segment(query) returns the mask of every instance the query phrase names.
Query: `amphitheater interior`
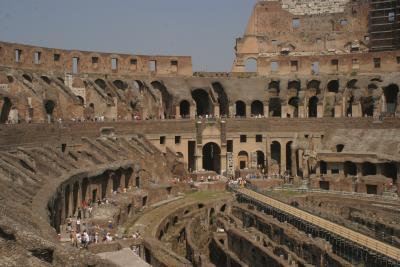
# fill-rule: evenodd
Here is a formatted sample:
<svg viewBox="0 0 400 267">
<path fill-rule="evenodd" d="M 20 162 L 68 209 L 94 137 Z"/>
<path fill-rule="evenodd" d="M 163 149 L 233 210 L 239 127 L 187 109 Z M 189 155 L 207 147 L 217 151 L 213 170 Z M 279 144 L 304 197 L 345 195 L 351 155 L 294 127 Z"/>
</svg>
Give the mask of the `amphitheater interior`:
<svg viewBox="0 0 400 267">
<path fill-rule="evenodd" d="M 191 56 L 147 56 L 59 49 L 4 42 L 0 43 L 0 266 L 227 266 L 329 266 L 400 266 L 400 33 L 400 2 L 393 0 L 338 0 L 334 1 L 268 0 L 256 3 L 243 36 L 236 39 L 234 60 L 231 72 L 193 72 Z"/>
</svg>

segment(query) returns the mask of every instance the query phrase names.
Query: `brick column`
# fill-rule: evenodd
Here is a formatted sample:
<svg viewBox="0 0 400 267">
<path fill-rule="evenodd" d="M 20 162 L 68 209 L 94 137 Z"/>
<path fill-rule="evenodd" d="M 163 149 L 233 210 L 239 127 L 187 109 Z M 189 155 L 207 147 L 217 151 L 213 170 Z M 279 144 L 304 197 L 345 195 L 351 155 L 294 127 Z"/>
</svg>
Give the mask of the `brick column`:
<svg viewBox="0 0 400 267">
<path fill-rule="evenodd" d="M 283 174 L 285 173 L 286 169 L 286 156 L 287 158 L 286 151 L 286 145 L 281 143 L 280 141 L 281 145 L 281 152 L 280 173 Z"/>
</svg>

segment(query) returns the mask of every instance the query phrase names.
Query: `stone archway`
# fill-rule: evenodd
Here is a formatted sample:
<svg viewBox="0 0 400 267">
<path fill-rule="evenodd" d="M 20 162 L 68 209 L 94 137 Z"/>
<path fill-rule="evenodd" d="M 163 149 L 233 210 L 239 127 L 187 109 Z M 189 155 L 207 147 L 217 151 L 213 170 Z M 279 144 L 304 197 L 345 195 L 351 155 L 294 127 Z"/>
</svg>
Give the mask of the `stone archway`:
<svg viewBox="0 0 400 267">
<path fill-rule="evenodd" d="M 0 113 L 0 123 L 6 123 L 8 121 L 8 117 L 12 107 L 12 104 L 10 98 L 4 96 L 3 103 Z"/>
<path fill-rule="evenodd" d="M 207 170 L 208 171 L 214 171 L 219 174 L 221 173 L 221 150 L 217 143 L 209 142 L 203 146 L 202 153 L 203 169 Z"/>
<path fill-rule="evenodd" d="M 183 118 L 189 118 L 190 116 L 190 105 L 189 101 L 185 100 L 184 100 L 180 102 L 180 117 Z"/>
<path fill-rule="evenodd" d="M 213 115 L 213 105 L 209 93 L 202 89 L 197 89 L 192 92 L 192 97 L 196 103 L 196 110 L 197 116 L 212 115 Z"/>
</svg>

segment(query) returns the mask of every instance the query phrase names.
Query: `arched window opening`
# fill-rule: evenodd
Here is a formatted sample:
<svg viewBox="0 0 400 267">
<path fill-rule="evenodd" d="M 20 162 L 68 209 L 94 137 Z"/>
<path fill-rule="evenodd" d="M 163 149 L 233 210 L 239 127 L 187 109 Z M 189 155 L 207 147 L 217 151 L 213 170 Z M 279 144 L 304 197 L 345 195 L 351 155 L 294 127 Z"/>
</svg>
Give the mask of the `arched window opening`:
<svg viewBox="0 0 400 267">
<path fill-rule="evenodd" d="M 365 117 L 372 117 L 373 115 L 374 105 L 373 98 L 371 97 L 362 97 L 361 100 L 362 115 Z"/>
<path fill-rule="evenodd" d="M 274 97 L 275 97 L 279 96 L 280 92 L 280 85 L 279 81 L 271 81 L 268 86 L 268 90 L 270 95 Z"/>
<path fill-rule="evenodd" d="M 399 88 L 397 85 L 393 84 L 390 85 L 384 88 L 384 94 L 386 102 L 386 112 L 392 114 L 394 114 L 396 111 L 398 103 L 398 98 Z"/>
<path fill-rule="evenodd" d="M 128 88 L 128 84 L 120 80 L 115 80 L 113 83 L 115 87 L 122 90 L 126 90 Z"/>
<path fill-rule="evenodd" d="M 352 117 L 353 108 L 354 100 L 354 96 L 350 96 L 348 99 L 347 105 L 346 114 L 348 117 Z"/>
<path fill-rule="evenodd" d="M 78 101 L 79 99 L 79 104 L 82 105 L 86 104 L 85 103 L 84 98 L 81 96 L 77 96 Z"/>
<path fill-rule="evenodd" d="M 190 103 L 186 100 L 184 100 L 180 102 L 180 114 L 181 118 L 189 118 L 190 116 Z"/>
<path fill-rule="evenodd" d="M 246 117 L 246 104 L 242 101 L 238 100 L 240 101 L 236 101 L 235 105 L 236 107 L 236 116 L 239 117 Z"/>
<path fill-rule="evenodd" d="M 0 123 L 3 124 L 7 122 L 9 117 L 9 113 L 10 113 L 12 107 L 12 103 L 9 97 L 4 97 L 0 115 Z"/>
<path fill-rule="evenodd" d="M 14 77 L 10 75 L 7 76 L 8 83 L 13 83 L 14 81 Z"/>
<path fill-rule="evenodd" d="M 280 98 L 271 98 L 269 102 L 269 115 L 272 117 L 282 117 L 282 107 Z"/>
<path fill-rule="evenodd" d="M 320 171 L 321 175 L 323 175 L 327 174 L 327 163 L 324 161 L 320 161 Z"/>
<path fill-rule="evenodd" d="M 238 155 L 238 165 L 240 170 L 248 168 L 249 158 L 248 153 L 245 151 L 240 151 Z"/>
<path fill-rule="evenodd" d="M 152 85 L 154 89 L 159 90 L 161 94 L 163 108 L 164 118 L 168 118 L 168 117 L 172 116 L 172 109 L 173 105 L 172 104 L 173 100 L 173 96 L 170 94 L 168 90 L 164 84 L 158 81 L 155 81 L 150 84 Z"/>
<path fill-rule="evenodd" d="M 368 90 L 371 91 L 378 89 L 378 86 L 377 85 L 372 83 L 373 84 L 369 84 L 368 86 Z"/>
<path fill-rule="evenodd" d="M 196 103 L 196 110 L 197 116 L 212 115 L 213 115 L 213 107 L 209 93 L 202 89 L 197 89 L 192 92 L 192 97 Z"/>
<path fill-rule="evenodd" d="M 47 115 L 48 121 L 48 122 L 52 122 L 53 120 L 53 115 L 54 109 L 56 105 L 54 101 L 50 100 L 46 100 L 48 101 L 45 101 L 44 106 Z"/>
<path fill-rule="evenodd" d="M 331 81 L 327 84 L 328 93 L 329 92 L 338 93 L 339 91 L 339 80 L 333 80 Z"/>
<path fill-rule="evenodd" d="M 292 156 L 292 149 L 291 147 L 293 143 L 292 141 L 291 141 L 286 144 L 286 171 L 290 173 L 291 173 L 292 159 L 291 154 Z"/>
<path fill-rule="evenodd" d="M 372 175 L 376 175 L 377 173 L 376 165 L 369 162 L 366 162 L 362 164 L 362 175 L 365 176 Z"/>
<path fill-rule="evenodd" d="M 248 72 L 257 72 L 257 60 L 254 58 L 248 58 L 246 61 L 245 67 L 245 71 Z"/>
<path fill-rule="evenodd" d="M 46 76 L 41 76 L 41 79 L 49 85 L 51 84 L 51 79 Z"/>
<path fill-rule="evenodd" d="M 344 175 L 347 176 L 356 176 L 357 174 L 357 167 L 355 163 L 348 161 L 347 160 L 344 164 Z"/>
<path fill-rule="evenodd" d="M 203 151 L 202 149 L 203 157 L 203 169 L 209 171 L 214 171 L 219 174 L 220 174 L 221 168 L 221 152 L 220 148 L 216 143 L 210 142 L 203 146 Z"/>
<path fill-rule="evenodd" d="M 107 86 L 105 81 L 101 79 L 96 79 L 95 82 L 95 84 L 101 88 L 101 89 L 105 90 Z"/>
<path fill-rule="evenodd" d="M 297 118 L 298 116 L 299 99 L 298 97 L 294 97 L 289 100 L 289 103 L 288 103 L 292 110 L 291 111 L 291 115 L 293 118 Z"/>
<path fill-rule="evenodd" d="M 359 81 L 355 79 L 351 79 L 353 80 L 348 81 L 347 86 L 348 89 L 358 89 L 357 82 Z"/>
<path fill-rule="evenodd" d="M 23 78 L 30 83 L 32 83 L 32 77 L 31 76 L 27 74 L 23 74 Z"/>
<path fill-rule="evenodd" d="M 229 114 L 229 102 L 228 97 L 222 85 L 218 82 L 213 82 L 212 85 L 214 90 L 217 94 L 218 95 L 218 99 L 220 114 L 222 116 L 228 116 Z"/>
<path fill-rule="evenodd" d="M 343 151 L 344 147 L 344 145 L 343 144 L 339 144 L 337 145 L 336 146 L 336 152 L 340 153 L 341 152 Z"/>
<path fill-rule="evenodd" d="M 397 181 L 397 168 L 396 163 L 391 162 L 389 163 L 384 163 L 382 167 L 382 174 L 386 177 L 393 179 L 393 183 L 394 185 Z"/>
<path fill-rule="evenodd" d="M 308 90 L 315 90 L 318 95 L 320 92 L 320 84 L 321 82 L 317 80 L 310 80 L 312 81 L 308 82 L 307 87 Z"/>
<path fill-rule="evenodd" d="M 289 81 L 288 84 L 288 88 L 289 90 L 293 90 L 293 89 L 297 91 L 297 92 L 300 91 L 301 87 L 301 85 L 300 81 Z"/>
<path fill-rule="evenodd" d="M 318 97 L 316 96 L 314 96 L 309 99 L 308 108 L 308 117 L 317 117 L 318 109 Z"/>
<path fill-rule="evenodd" d="M 270 150 L 271 152 L 271 158 L 279 167 L 280 170 L 281 162 L 281 146 L 279 142 L 275 141 L 274 140 L 271 144 Z"/>
<path fill-rule="evenodd" d="M 266 165 L 265 162 L 265 156 L 264 152 L 263 152 L 259 150 L 255 153 L 257 153 L 257 168 L 260 169 L 264 169 Z"/>
<path fill-rule="evenodd" d="M 252 102 L 251 107 L 251 115 L 254 116 L 261 116 L 259 115 L 263 116 L 264 114 L 264 107 L 262 102 L 258 100 L 256 100 Z"/>
</svg>

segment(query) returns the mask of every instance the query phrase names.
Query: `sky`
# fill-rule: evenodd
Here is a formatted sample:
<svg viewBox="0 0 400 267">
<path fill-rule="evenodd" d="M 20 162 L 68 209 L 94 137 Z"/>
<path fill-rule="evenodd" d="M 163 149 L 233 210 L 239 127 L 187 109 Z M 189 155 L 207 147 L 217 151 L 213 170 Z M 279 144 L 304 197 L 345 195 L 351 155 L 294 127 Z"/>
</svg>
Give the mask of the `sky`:
<svg viewBox="0 0 400 267">
<path fill-rule="evenodd" d="M 12 42 L 56 48 L 149 55 L 185 55 L 192 56 L 194 71 L 230 71 L 234 56 L 235 39 L 243 35 L 253 7 L 257 0 L 203 0 L 199 1 L 189 0 L 0 0 L 0 41 Z"/>
</svg>

